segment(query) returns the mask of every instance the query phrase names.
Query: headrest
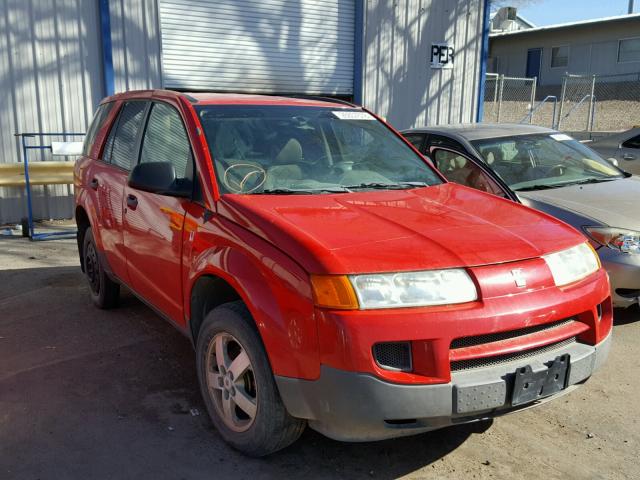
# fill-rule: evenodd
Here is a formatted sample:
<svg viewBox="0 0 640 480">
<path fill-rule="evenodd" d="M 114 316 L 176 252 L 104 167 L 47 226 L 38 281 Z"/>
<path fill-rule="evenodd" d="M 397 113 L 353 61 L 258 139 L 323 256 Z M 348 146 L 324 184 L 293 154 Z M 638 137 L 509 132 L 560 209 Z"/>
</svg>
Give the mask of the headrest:
<svg viewBox="0 0 640 480">
<path fill-rule="evenodd" d="M 292 137 L 284 146 L 277 155 L 275 159 L 275 164 L 285 165 L 290 164 L 297 165 L 301 163 L 303 158 L 303 154 L 301 145 L 299 141 Z"/>
</svg>

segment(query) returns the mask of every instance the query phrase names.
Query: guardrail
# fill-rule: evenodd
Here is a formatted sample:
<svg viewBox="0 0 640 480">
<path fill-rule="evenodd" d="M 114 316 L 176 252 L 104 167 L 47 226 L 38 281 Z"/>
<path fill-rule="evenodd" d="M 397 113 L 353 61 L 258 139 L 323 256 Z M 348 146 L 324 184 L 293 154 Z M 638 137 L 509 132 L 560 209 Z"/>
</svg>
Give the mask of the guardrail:
<svg viewBox="0 0 640 480">
<path fill-rule="evenodd" d="M 48 161 L 44 162 L 31 162 L 28 166 L 29 181 L 30 185 L 60 185 L 73 183 L 73 174 L 74 162 L 68 161 Z M 26 187 L 25 163 L 17 163 L 0 164 L 0 187 L 6 187 L 10 186 L 19 187 Z"/>
</svg>

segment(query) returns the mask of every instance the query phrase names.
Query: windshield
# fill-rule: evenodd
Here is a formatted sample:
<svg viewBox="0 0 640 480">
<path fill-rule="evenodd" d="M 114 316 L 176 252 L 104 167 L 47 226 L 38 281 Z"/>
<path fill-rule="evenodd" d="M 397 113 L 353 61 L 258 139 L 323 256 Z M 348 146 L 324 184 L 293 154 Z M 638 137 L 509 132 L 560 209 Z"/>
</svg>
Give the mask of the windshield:
<svg viewBox="0 0 640 480">
<path fill-rule="evenodd" d="M 267 193 L 276 194 L 327 193 L 348 192 L 365 189 L 401 189 L 438 184 L 443 182 L 426 162 L 383 124 L 361 109 L 345 108 L 278 106 L 213 105 L 196 107 L 198 112 L 214 162 L 217 179 L 222 193 Z"/>
<path fill-rule="evenodd" d="M 601 158 L 592 150 L 565 134 L 556 133 L 518 136 L 480 140 L 472 142 L 482 157 L 512 190 L 533 190 L 560 187 L 573 184 L 602 182 L 625 177 L 621 171 Z"/>
</svg>

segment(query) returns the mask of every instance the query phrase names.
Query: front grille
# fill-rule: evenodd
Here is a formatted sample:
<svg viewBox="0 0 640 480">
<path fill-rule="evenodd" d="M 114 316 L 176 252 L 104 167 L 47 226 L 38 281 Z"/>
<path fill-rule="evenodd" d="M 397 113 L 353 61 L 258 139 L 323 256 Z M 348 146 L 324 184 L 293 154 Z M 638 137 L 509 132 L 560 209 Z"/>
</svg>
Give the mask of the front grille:
<svg viewBox="0 0 640 480">
<path fill-rule="evenodd" d="M 450 348 L 455 349 L 470 347 L 495 342 L 506 340 L 562 327 L 570 324 L 574 322 L 574 319 L 565 319 L 554 322 L 508 331 L 459 338 L 452 341 Z"/>
<path fill-rule="evenodd" d="M 409 371 L 412 369 L 411 360 L 411 347 L 409 342 L 386 342 L 384 343 L 379 343 L 374 345 L 373 350 L 374 357 L 379 366 L 385 369 L 399 371 Z"/>
<path fill-rule="evenodd" d="M 493 366 L 508 362 L 527 359 L 536 355 L 549 352 L 566 347 L 576 342 L 576 337 L 572 337 L 562 341 L 524 351 L 488 357 L 463 360 L 451 362 L 451 371 L 459 371 Z"/>
</svg>

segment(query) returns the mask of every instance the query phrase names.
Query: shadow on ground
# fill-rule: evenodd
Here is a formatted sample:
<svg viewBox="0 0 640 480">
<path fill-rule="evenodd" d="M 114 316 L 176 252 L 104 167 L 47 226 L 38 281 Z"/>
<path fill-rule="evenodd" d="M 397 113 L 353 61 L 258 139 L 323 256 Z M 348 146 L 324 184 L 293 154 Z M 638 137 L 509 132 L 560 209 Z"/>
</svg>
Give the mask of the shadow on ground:
<svg viewBox="0 0 640 480">
<path fill-rule="evenodd" d="M 633 306 L 625 309 L 615 309 L 613 322 L 615 326 L 624 325 L 640 321 L 640 308 L 637 304 Z"/>
<path fill-rule="evenodd" d="M 395 478 L 432 464 L 464 442 L 473 432 L 474 426 L 462 426 L 418 436 L 375 443 L 348 444 L 332 441 L 308 429 L 300 440 L 290 448 L 261 460 L 249 459 L 228 448 L 220 439 L 204 412 L 194 371 L 194 360 L 190 342 L 131 295 L 125 292 L 120 309 L 101 311 L 92 307 L 79 267 L 51 267 L 0 271 L 0 443 L 0 478 L 228 478 L 360 478 Z"/>
</svg>

